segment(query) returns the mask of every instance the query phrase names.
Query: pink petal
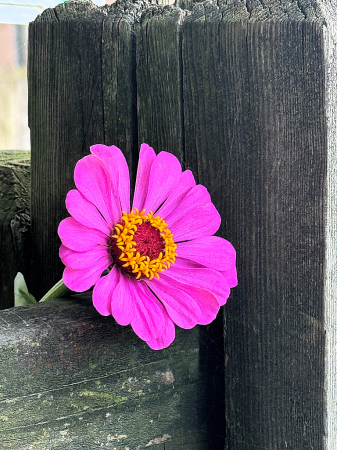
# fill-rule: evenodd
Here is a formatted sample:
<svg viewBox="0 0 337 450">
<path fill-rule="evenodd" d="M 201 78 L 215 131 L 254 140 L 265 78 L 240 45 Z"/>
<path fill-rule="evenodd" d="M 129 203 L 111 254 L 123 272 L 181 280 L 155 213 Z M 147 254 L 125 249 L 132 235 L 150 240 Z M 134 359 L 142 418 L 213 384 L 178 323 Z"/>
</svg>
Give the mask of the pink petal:
<svg viewBox="0 0 337 450">
<path fill-rule="evenodd" d="M 169 196 L 161 208 L 157 212 L 156 214 L 165 219 L 168 215 L 172 213 L 182 200 L 185 196 L 195 185 L 195 181 L 192 172 L 187 170 L 182 173 L 179 181 L 169 195 Z"/>
<path fill-rule="evenodd" d="M 178 267 L 183 270 L 186 269 L 192 269 L 201 268 L 205 268 L 204 266 L 193 261 L 187 259 L 181 258 L 178 255 L 174 264 L 174 267 Z"/>
<path fill-rule="evenodd" d="M 63 273 L 63 281 L 67 287 L 73 291 L 78 292 L 83 292 L 87 290 L 91 287 L 98 281 L 100 277 L 103 272 L 107 267 L 103 260 L 102 263 L 96 266 L 89 268 L 78 270 L 70 267 L 66 267 Z"/>
<path fill-rule="evenodd" d="M 142 144 L 140 150 L 136 181 L 134 197 L 133 202 L 133 209 L 137 207 L 140 211 L 143 209 L 148 189 L 149 178 L 150 174 L 151 167 L 156 157 L 154 150 L 150 146 L 146 144 Z"/>
<path fill-rule="evenodd" d="M 145 210 L 155 212 L 166 199 L 173 188 L 181 176 L 181 167 L 177 158 L 171 154 L 166 152 L 162 152 L 158 154 L 151 167 L 148 186 L 148 190 L 144 206 Z"/>
<path fill-rule="evenodd" d="M 211 323 L 216 317 L 219 311 L 220 307 L 219 303 L 216 297 L 210 291 L 201 289 L 196 287 L 190 286 L 185 285 L 186 292 L 194 298 L 197 302 L 202 312 L 198 322 L 198 324 L 202 325 L 206 325 Z M 181 285 L 181 289 L 183 290 L 184 285 Z"/>
<path fill-rule="evenodd" d="M 225 304 L 230 294 L 230 289 L 226 278 L 219 272 L 215 270 L 206 268 L 186 268 L 180 265 L 180 258 L 177 258 L 176 263 L 172 265 L 169 269 L 165 271 L 165 277 L 175 280 L 181 283 L 211 292 L 217 299 L 220 305 L 221 306 Z"/>
<path fill-rule="evenodd" d="M 65 219 L 60 222 L 58 229 L 58 233 L 63 244 L 70 249 L 76 251 L 81 252 L 90 250 L 98 245 L 107 245 L 107 236 L 100 231 L 95 229 L 88 228 L 82 225 L 71 217 Z"/>
<path fill-rule="evenodd" d="M 168 319 L 163 306 L 159 302 L 145 285 L 143 281 L 130 280 L 129 288 L 131 297 L 134 299 L 135 305 L 135 316 L 131 323 L 131 325 L 135 333 L 143 340 L 148 342 L 156 339 L 163 335 L 165 331 Z"/>
<path fill-rule="evenodd" d="M 167 347 L 172 343 L 175 338 L 175 327 L 173 321 L 170 319 L 165 311 L 166 317 L 167 315 L 166 327 L 164 332 L 163 335 L 158 338 L 154 340 L 147 341 L 147 343 L 151 349 L 156 350 L 160 350 Z"/>
<path fill-rule="evenodd" d="M 105 262 L 107 267 L 112 264 L 111 256 L 109 254 L 106 247 L 101 246 L 97 246 L 90 250 L 82 252 L 76 252 L 68 248 L 61 244 L 59 255 L 64 265 L 70 267 L 74 269 L 83 269 L 93 267 L 97 265 L 103 263 L 103 259 Z"/>
<path fill-rule="evenodd" d="M 93 155 L 89 155 L 79 160 L 75 167 L 74 176 L 75 183 L 77 188 L 86 199 L 96 206 L 96 207 L 109 224 L 116 224 L 121 216 L 121 211 L 119 206 L 112 195 L 112 185 L 108 170 L 103 162 L 97 157 Z"/>
<path fill-rule="evenodd" d="M 189 259 L 205 266 L 211 268 L 221 271 L 228 270 L 235 267 L 236 253 L 234 248 L 231 243 L 224 239 L 216 236 L 205 236 L 186 242 L 177 243 L 177 253 L 179 257 Z"/>
<path fill-rule="evenodd" d="M 230 288 L 237 286 L 238 282 L 237 277 L 237 271 L 235 266 L 230 269 L 223 271 L 221 271 L 222 274 L 226 279 L 228 283 Z"/>
<path fill-rule="evenodd" d="M 171 227 L 167 219 L 168 227 L 173 234 L 175 243 L 182 241 L 190 240 L 212 235 L 218 230 L 221 222 L 221 218 L 218 212 L 212 203 L 209 203 L 198 207 L 182 218 Z"/>
<path fill-rule="evenodd" d="M 172 280 L 166 278 L 162 275 L 159 280 L 155 279 L 147 282 L 151 289 L 163 304 L 173 322 L 182 328 L 189 329 L 195 326 L 198 322 L 201 315 L 201 311 L 197 302 L 187 293 L 173 285 Z"/>
<path fill-rule="evenodd" d="M 183 199 L 180 203 L 171 213 L 172 214 L 167 215 L 165 219 L 169 225 L 169 229 L 176 223 L 195 209 L 205 204 L 211 203 L 210 195 L 205 187 L 201 185 L 197 185 L 188 191 L 190 192 L 185 195 Z"/>
<path fill-rule="evenodd" d="M 125 212 L 130 213 L 130 182 L 129 169 L 125 157 L 119 148 L 115 146 L 106 146 L 102 144 L 97 144 L 90 147 L 90 151 L 104 162 L 109 171 L 113 189 L 115 193 L 118 193 L 121 208 Z"/>
<path fill-rule="evenodd" d="M 101 315 L 106 316 L 111 315 L 111 300 L 113 292 L 119 280 L 120 273 L 114 266 L 109 274 L 100 278 L 97 282 L 93 290 L 93 304 L 96 309 Z"/>
<path fill-rule="evenodd" d="M 130 292 L 130 282 L 128 278 L 120 274 L 119 281 L 117 285 L 112 294 L 111 305 L 111 312 L 116 321 L 121 325 L 129 325 L 133 320 L 135 316 L 135 302 Z"/>
<path fill-rule="evenodd" d="M 89 228 L 97 229 L 101 231 L 105 234 L 109 236 L 112 228 L 112 223 L 108 224 L 103 218 L 95 206 L 90 202 L 84 198 L 78 190 L 75 189 L 68 192 L 66 199 L 66 206 L 68 211 L 73 218 L 80 223 L 85 226 Z"/>
</svg>

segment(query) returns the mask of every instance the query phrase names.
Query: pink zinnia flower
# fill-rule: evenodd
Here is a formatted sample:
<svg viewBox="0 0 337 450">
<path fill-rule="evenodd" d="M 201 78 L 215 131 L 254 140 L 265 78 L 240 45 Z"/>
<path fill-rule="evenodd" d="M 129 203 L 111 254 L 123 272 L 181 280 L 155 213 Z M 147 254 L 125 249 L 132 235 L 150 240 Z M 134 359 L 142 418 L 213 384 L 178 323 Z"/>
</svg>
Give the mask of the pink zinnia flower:
<svg viewBox="0 0 337 450">
<path fill-rule="evenodd" d="M 156 153 L 146 143 L 141 146 L 132 210 L 130 206 L 130 186 L 128 166 L 122 153 L 116 146 L 95 145 L 90 148 L 92 154 L 81 159 L 75 167 L 74 178 L 77 189 L 71 190 L 66 197 L 66 206 L 71 216 L 60 223 L 58 231 L 62 242 L 59 255 L 66 267 L 63 274 L 63 281 L 68 288 L 77 292 L 83 292 L 93 286 L 93 304 L 100 314 L 113 316 L 120 325 L 131 325 L 135 333 L 153 349 L 162 349 L 171 344 L 175 336 L 175 324 L 188 330 L 198 324 L 208 324 L 214 320 L 221 305 L 225 304 L 231 288 L 237 284 L 234 248 L 227 240 L 212 235 L 218 230 L 221 220 L 206 188 L 196 183 L 190 170 L 183 171 L 176 157 L 166 152 Z"/>
</svg>

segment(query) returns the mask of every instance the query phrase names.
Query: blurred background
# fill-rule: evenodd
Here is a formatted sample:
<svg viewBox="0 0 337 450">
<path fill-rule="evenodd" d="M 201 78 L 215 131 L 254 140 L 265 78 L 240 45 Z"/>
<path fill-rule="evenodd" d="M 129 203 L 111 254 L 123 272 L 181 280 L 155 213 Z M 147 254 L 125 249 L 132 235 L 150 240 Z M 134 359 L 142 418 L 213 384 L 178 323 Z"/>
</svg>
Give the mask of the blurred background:
<svg viewBox="0 0 337 450">
<path fill-rule="evenodd" d="M 28 23 L 35 19 L 37 15 L 42 13 L 44 9 L 56 6 L 59 3 L 64 2 L 59 0 L 0 0 L 0 150 L 30 150 L 30 140 L 28 124 L 28 115 L 27 58 Z M 115 0 L 93 0 L 94 3 L 100 6 L 106 3 L 111 3 Z"/>
</svg>

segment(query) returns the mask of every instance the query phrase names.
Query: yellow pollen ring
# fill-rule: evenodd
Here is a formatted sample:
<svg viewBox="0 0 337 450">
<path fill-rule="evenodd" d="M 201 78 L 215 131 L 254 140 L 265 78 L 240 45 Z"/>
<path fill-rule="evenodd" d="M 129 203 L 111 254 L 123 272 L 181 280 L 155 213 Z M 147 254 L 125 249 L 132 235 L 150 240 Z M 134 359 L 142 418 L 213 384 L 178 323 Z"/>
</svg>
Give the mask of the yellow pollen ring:
<svg viewBox="0 0 337 450">
<path fill-rule="evenodd" d="M 153 217 L 153 212 L 146 214 L 144 208 L 140 213 L 137 208 L 128 214 L 123 212 L 122 220 L 125 224 L 116 224 L 113 236 L 111 237 L 116 239 L 116 245 L 122 251 L 119 259 L 122 263 L 122 267 L 130 268 L 138 280 L 143 275 L 151 280 L 155 277 L 159 280 L 159 273 L 167 269 L 175 262 L 177 254 L 176 252 L 177 246 L 173 239 L 173 235 L 167 227 L 166 222 L 159 216 Z M 137 230 L 137 225 L 140 225 L 146 221 L 150 223 L 152 227 L 158 229 L 165 244 L 165 250 L 159 254 L 157 258 L 152 260 L 147 256 L 141 256 L 137 250 L 136 245 L 133 239 L 134 235 Z"/>
</svg>

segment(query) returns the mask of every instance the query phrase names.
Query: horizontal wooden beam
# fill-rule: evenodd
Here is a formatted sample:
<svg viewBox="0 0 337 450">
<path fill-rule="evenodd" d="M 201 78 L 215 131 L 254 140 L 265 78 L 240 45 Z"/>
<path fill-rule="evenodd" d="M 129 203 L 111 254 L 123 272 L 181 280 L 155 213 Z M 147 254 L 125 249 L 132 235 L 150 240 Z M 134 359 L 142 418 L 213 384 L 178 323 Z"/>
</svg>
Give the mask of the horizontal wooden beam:
<svg viewBox="0 0 337 450">
<path fill-rule="evenodd" d="M 179 330 L 175 342 L 167 349 L 157 352 L 152 350 L 136 336 L 130 327 L 121 327 L 110 317 L 101 317 L 91 305 L 91 296 L 82 295 L 71 299 L 56 300 L 32 306 L 13 308 L 0 312 L 0 369 L 1 377 L 0 400 L 0 447 L 4 449 L 23 450 L 32 446 L 36 450 L 76 448 L 109 448 L 118 450 L 154 448 L 161 450 L 207 450 L 214 440 L 214 436 L 222 431 L 214 429 L 214 387 L 210 382 L 210 361 L 207 357 L 207 348 L 211 336 L 205 334 L 205 329 Z"/>
</svg>

